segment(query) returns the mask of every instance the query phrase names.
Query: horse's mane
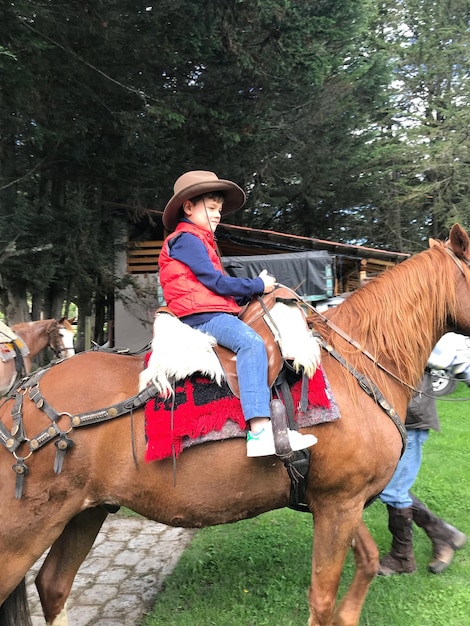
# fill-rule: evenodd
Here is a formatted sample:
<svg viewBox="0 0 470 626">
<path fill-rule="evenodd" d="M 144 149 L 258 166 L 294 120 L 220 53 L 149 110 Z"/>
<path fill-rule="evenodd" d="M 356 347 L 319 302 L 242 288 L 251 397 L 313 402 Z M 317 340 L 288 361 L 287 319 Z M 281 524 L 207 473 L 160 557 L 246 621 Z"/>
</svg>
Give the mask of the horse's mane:
<svg viewBox="0 0 470 626">
<path fill-rule="evenodd" d="M 433 247 L 414 256 L 386 271 L 359 289 L 333 311 L 329 317 L 336 325 L 350 334 L 354 340 L 364 347 L 384 365 L 395 364 L 399 377 L 415 386 L 421 376 L 430 353 L 438 337 L 444 333 L 447 320 L 453 317 L 456 302 L 455 279 L 453 273 L 443 268 L 444 263 L 452 263 L 450 256 L 446 253 L 443 242 L 436 242 Z M 330 343 L 334 346 L 345 345 L 334 333 L 330 338 Z M 350 354 L 355 354 L 351 347 Z"/>
</svg>

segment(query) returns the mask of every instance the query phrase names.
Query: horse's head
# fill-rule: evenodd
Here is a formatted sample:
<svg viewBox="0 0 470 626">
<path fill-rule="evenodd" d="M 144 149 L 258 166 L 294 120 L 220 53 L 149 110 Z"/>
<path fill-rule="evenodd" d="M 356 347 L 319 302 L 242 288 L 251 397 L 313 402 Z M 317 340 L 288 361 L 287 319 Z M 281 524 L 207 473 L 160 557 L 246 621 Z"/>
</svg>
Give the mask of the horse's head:
<svg viewBox="0 0 470 626">
<path fill-rule="evenodd" d="M 432 239 L 428 240 L 431 248 L 438 247 L 443 248 L 453 261 L 455 265 L 455 271 L 457 275 L 456 290 L 456 302 L 448 321 L 449 330 L 454 330 L 469 335 L 470 333 L 470 238 L 466 231 L 458 224 L 454 224 L 450 232 L 449 238 L 445 243 Z"/>
<path fill-rule="evenodd" d="M 72 357 L 75 353 L 74 342 L 73 343 L 74 334 L 71 321 L 63 317 L 60 320 L 54 320 L 48 328 L 49 340 L 49 346 L 54 353 L 55 357 L 60 359 Z"/>
</svg>

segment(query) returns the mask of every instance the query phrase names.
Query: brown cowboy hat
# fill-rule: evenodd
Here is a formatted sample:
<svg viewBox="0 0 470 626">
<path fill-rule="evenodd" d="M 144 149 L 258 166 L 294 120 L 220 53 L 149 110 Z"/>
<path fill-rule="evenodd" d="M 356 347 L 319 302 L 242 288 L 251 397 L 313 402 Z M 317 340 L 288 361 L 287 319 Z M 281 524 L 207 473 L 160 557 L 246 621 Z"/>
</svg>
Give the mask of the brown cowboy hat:
<svg viewBox="0 0 470 626">
<path fill-rule="evenodd" d="M 179 177 L 174 184 L 174 194 L 165 207 L 162 220 L 164 226 L 169 232 L 175 229 L 179 219 L 179 213 L 184 201 L 199 195 L 215 191 L 224 191 L 224 201 L 222 211 L 222 215 L 226 215 L 239 209 L 244 205 L 246 197 L 244 192 L 239 186 L 232 182 L 224 179 L 219 179 L 215 173 L 208 171 L 197 170 L 187 172 Z"/>
</svg>

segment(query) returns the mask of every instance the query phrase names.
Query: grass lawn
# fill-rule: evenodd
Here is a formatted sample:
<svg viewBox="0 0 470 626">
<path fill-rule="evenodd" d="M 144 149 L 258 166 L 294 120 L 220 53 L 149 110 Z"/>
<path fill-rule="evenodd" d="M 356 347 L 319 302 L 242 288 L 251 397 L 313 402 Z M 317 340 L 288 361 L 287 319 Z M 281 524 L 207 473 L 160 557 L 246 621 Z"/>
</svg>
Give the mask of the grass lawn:
<svg viewBox="0 0 470 626">
<path fill-rule="evenodd" d="M 186 551 L 157 599 L 154 611 L 144 622 L 144 626 L 306 626 L 308 618 L 307 593 L 310 577 L 312 533 L 311 515 L 285 509 L 264 514 L 254 519 L 200 530 Z M 427 572 L 427 564 L 431 557 L 431 544 L 422 530 L 415 526 L 414 543 L 419 570 L 417 574 L 374 578 L 362 614 L 360 626 L 470 626 L 470 543 L 458 552 L 451 567 L 439 576 Z M 424 448 L 424 461 L 413 492 L 435 512 L 470 536 L 470 389 L 461 383 L 455 393 L 437 402 L 442 428 L 441 433 L 432 433 Z M 387 528 L 387 515 L 385 505 L 376 502 L 364 512 L 364 518 L 383 555 L 389 550 L 391 537 Z M 353 559 L 349 553 L 343 573 L 340 596 L 350 582 L 353 570 Z"/>
</svg>

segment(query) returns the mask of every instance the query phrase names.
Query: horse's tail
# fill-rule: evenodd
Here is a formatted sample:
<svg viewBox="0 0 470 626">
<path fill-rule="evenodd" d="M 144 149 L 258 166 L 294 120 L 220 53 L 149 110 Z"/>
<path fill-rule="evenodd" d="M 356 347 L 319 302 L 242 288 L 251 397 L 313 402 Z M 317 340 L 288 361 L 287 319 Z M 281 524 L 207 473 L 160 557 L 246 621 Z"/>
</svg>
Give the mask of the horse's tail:
<svg viewBox="0 0 470 626">
<path fill-rule="evenodd" d="M 16 587 L 0 607 L 0 626 L 32 626 L 32 623 L 27 598 L 25 578 L 23 579 L 20 584 Z"/>
</svg>

